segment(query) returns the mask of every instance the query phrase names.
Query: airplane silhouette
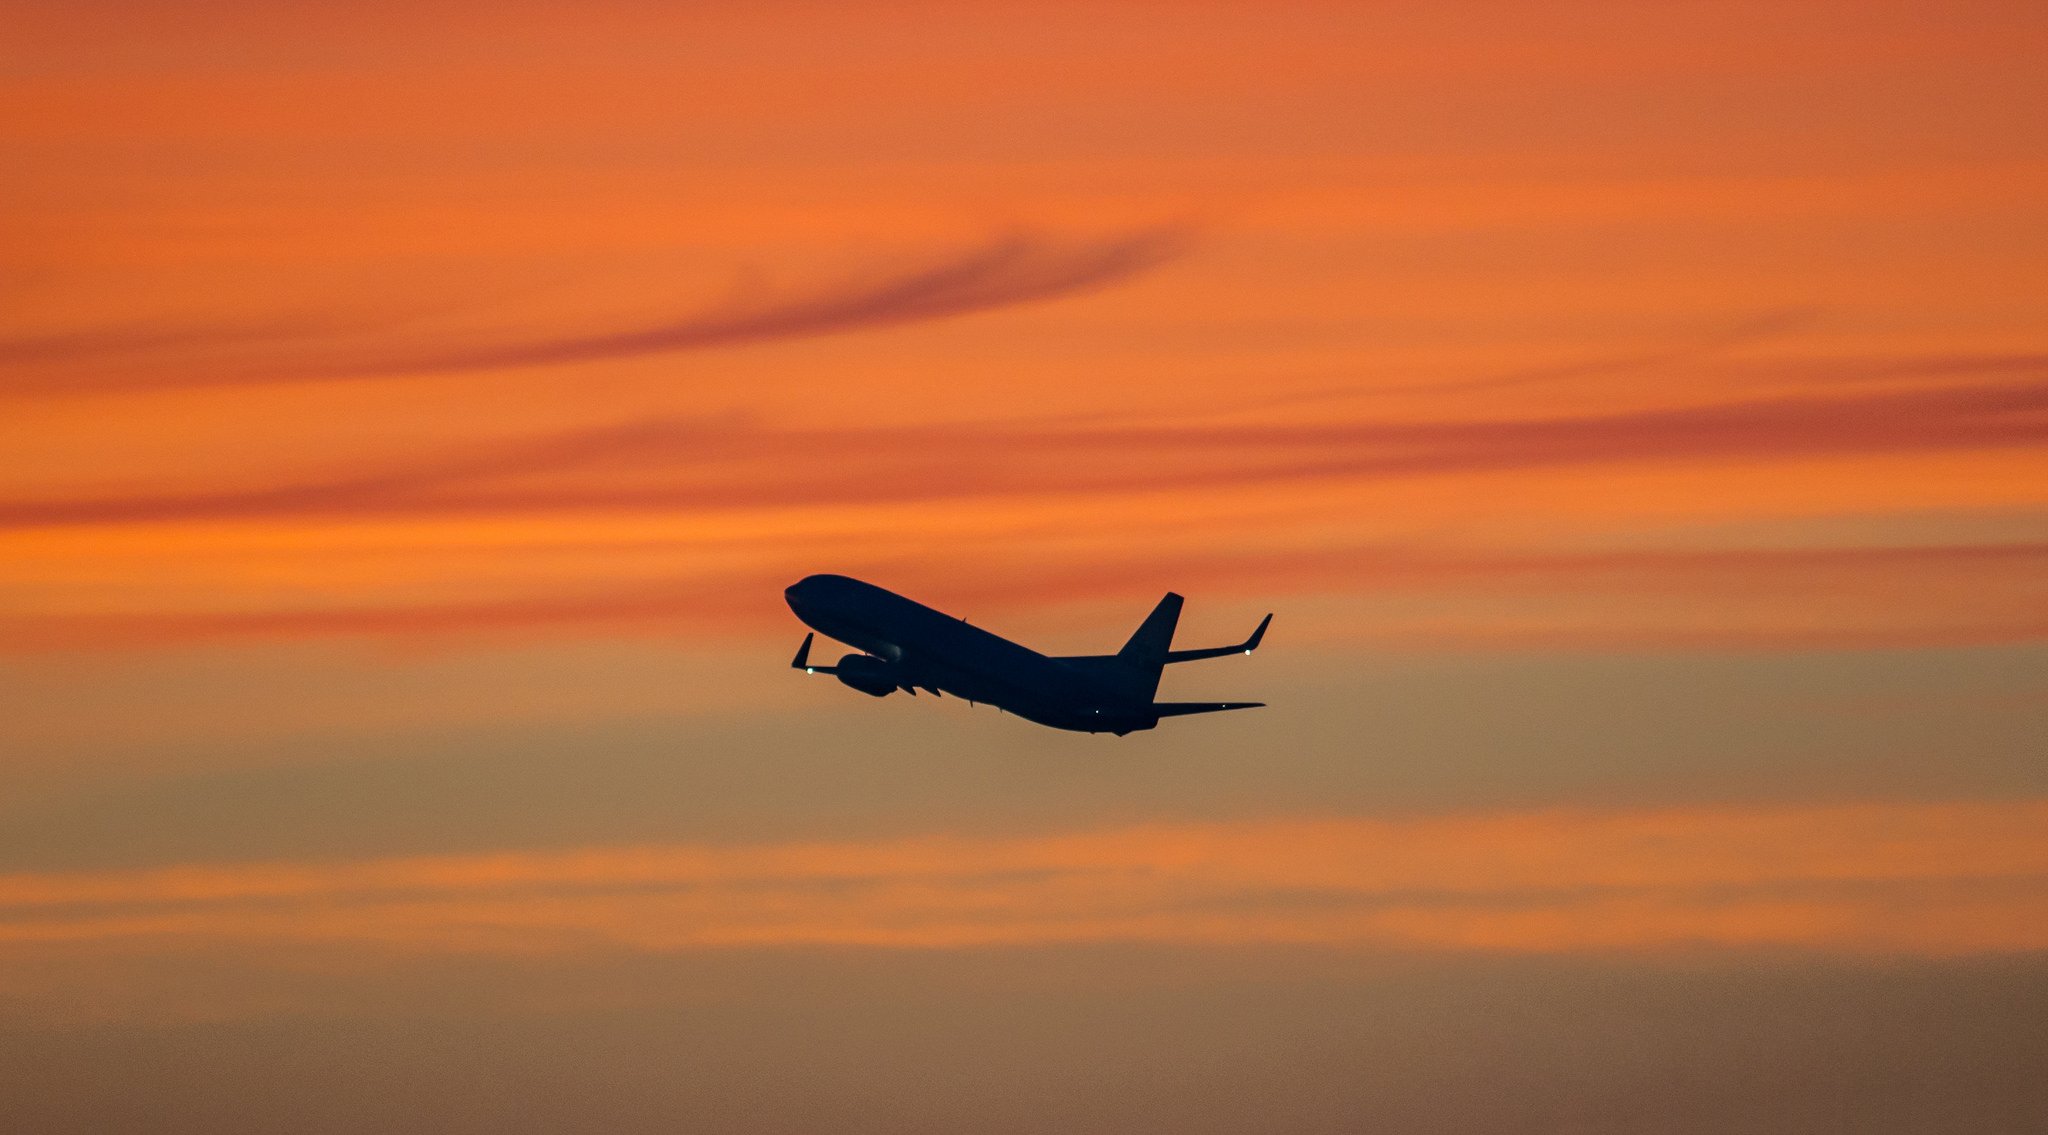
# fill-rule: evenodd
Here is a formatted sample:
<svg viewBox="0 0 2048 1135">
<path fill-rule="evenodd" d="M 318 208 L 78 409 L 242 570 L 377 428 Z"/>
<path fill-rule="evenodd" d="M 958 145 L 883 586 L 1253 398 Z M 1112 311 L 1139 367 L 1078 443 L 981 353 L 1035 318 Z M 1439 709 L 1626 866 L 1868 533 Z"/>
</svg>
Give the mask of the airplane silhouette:
<svg viewBox="0 0 2048 1135">
<path fill-rule="evenodd" d="M 808 673 L 830 674 L 849 687 L 879 698 L 900 690 L 950 693 L 974 703 L 987 703 L 1031 721 L 1059 729 L 1119 735 L 1154 728 L 1162 718 L 1263 706 L 1253 702 L 1155 703 L 1154 698 L 1164 665 L 1256 650 L 1273 616 L 1267 614 L 1246 642 L 1227 647 L 1175 650 L 1169 648 L 1184 599 L 1169 591 L 1116 655 L 1050 657 L 882 588 L 845 576 L 812 574 L 785 590 L 786 601 L 800 620 L 818 632 L 863 650 L 843 657 L 834 666 L 813 665 L 808 658 L 816 633 L 807 634 L 791 665 Z"/>
</svg>

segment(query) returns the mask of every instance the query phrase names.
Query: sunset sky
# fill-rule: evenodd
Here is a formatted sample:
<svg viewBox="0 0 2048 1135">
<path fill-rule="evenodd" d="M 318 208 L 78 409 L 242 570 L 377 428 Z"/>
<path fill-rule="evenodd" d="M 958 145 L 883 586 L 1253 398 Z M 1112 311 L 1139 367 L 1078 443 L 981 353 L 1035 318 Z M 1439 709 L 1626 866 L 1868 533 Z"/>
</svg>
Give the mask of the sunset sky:
<svg viewBox="0 0 2048 1135">
<path fill-rule="evenodd" d="M 0 24 L 0 1102 L 32 1132 L 2018 1131 L 2048 1126 L 2048 9 L 2037 2 L 753 4 L 19 1 Z M 802 633 L 780 590 L 815 571 L 851 573 L 1055 654 L 1112 650 L 1167 589 L 1189 596 L 1183 644 L 1229 643 L 1277 612 L 1258 655 L 1174 668 L 1161 696 L 1270 702 L 1121 739 L 1054 732 L 950 700 L 871 699 L 786 668 Z"/>
</svg>

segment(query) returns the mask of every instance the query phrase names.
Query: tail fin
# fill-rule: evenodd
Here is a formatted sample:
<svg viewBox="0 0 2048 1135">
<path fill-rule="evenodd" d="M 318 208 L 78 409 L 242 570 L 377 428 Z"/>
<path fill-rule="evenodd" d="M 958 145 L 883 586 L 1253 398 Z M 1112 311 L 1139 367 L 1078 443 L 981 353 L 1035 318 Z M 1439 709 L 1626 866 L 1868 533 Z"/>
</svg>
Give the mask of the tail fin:
<svg viewBox="0 0 2048 1135">
<path fill-rule="evenodd" d="M 1169 592 L 1161 600 L 1115 656 L 1125 674 L 1123 681 L 1130 686 L 1132 695 L 1149 701 L 1156 693 L 1184 601 L 1182 596 Z"/>
<path fill-rule="evenodd" d="M 1122 661 L 1148 669 L 1155 669 L 1164 664 L 1184 601 L 1181 595 L 1169 592 L 1159 602 L 1118 653 L 1117 657 Z"/>
</svg>

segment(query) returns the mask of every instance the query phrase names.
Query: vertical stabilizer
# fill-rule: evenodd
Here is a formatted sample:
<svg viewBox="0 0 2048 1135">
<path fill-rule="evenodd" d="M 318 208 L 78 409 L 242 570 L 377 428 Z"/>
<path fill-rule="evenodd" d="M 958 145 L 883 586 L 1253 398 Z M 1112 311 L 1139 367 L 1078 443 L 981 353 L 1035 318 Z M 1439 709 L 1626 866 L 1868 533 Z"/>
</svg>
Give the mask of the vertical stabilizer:
<svg viewBox="0 0 2048 1135">
<path fill-rule="evenodd" d="M 1159 602 L 1118 653 L 1116 657 L 1148 678 L 1145 697 L 1149 698 L 1156 687 L 1167 656 L 1184 601 L 1181 595 L 1169 592 Z"/>
</svg>

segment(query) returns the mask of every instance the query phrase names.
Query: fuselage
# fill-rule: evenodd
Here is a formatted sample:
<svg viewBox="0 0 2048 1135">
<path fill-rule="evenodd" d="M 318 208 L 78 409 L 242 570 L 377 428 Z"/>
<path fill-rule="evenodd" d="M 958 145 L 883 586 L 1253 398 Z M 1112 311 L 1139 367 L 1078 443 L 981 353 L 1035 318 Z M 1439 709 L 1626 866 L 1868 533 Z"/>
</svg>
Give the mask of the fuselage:
<svg viewBox="0 0 2048 1135">
<path fill-rule="evenodd" d="M 875 585 L 840 575 L 811 575 L 785 590 L 786 601 L 800 620 L 818 632 L 892 664 L 899 688 L 936 690 L 975 702 L 991 704 L 1041 724 L 1075 731 L 1124 733 L 1155 727 L 1159 717 L 1150 710 L 1150 688 L 1139 697 L 1109 676 L 1048 656 Z"/>
</svg>

